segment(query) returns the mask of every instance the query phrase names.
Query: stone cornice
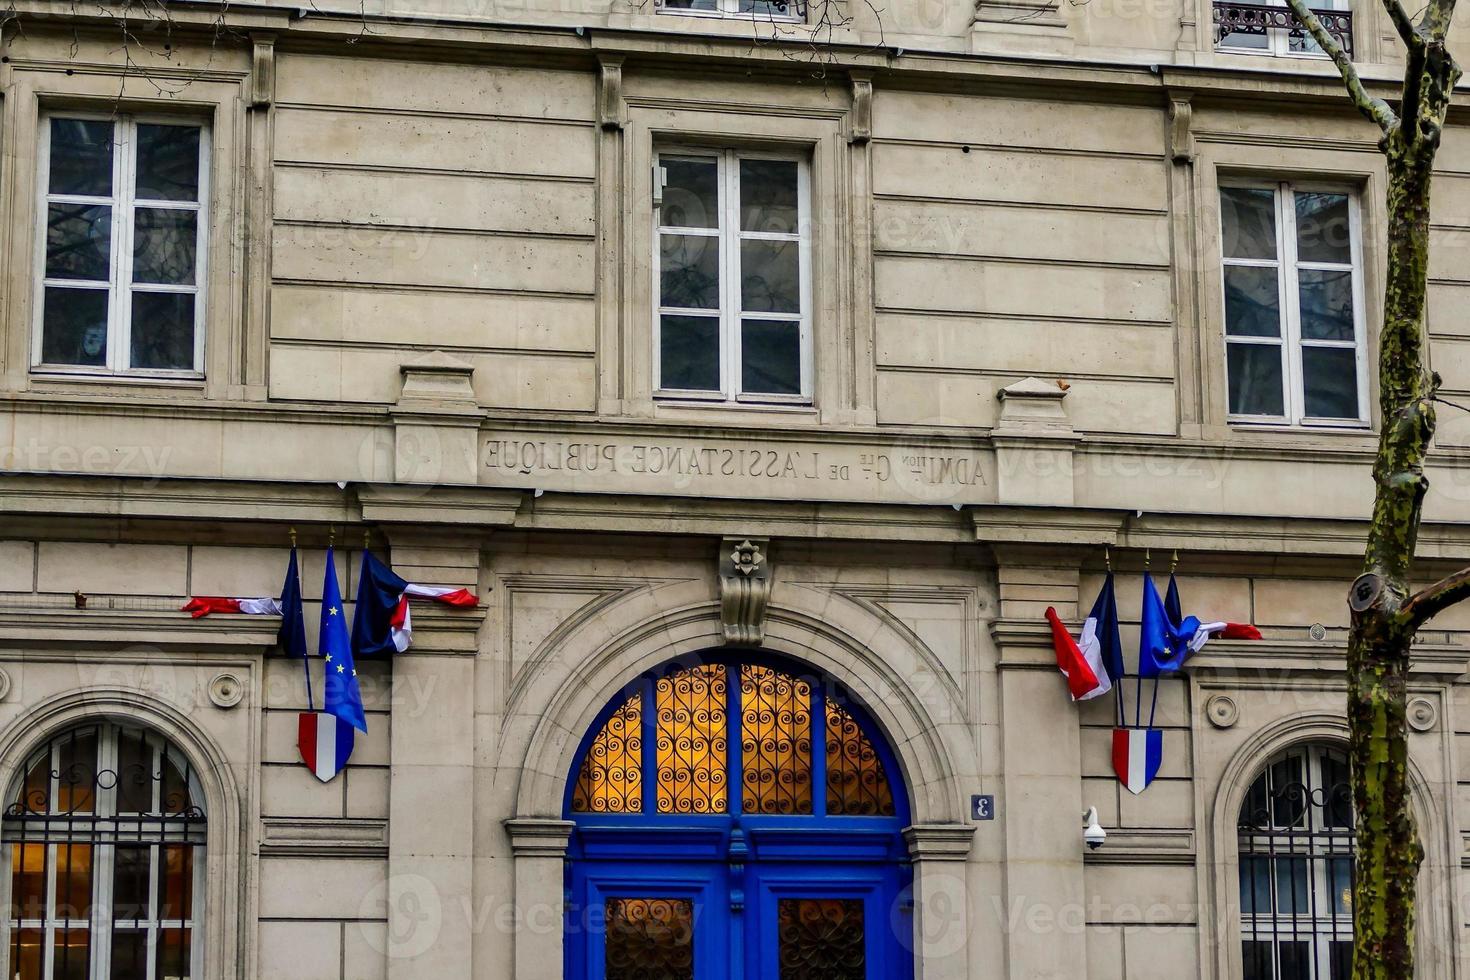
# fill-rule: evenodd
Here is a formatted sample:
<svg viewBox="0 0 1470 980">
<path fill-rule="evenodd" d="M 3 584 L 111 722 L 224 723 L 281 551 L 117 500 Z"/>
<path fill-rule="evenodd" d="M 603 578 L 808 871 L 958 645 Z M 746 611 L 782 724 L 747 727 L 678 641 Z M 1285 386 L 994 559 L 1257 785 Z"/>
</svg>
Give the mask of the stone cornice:
<svg viewBox="0 0 1470 980">
<path fill-rule="evenodd" d="M 513 853 L 518 857 L 565 858 L 571 835 L 576 825 L 570 821 L 546 818 L 518 818 L 504 821 L 504 826 L 510 839 Z"/>
<path fill-rule="evenodd" d="M 909 849 L 910 856 L 914 861 L 961 862 L 968 860 L 976 827 L 972 824 L 919 824 L 905 828 L 902 833 Z"/>
<path fill-rule="evenodd" d="M 1084 853 L 1085 864 L 1168 865 L 1194 865 L 1196 857 L 1193 831 L 1181 829 L 1127 828 L 1106 828 L 1107 836 L 1104 845 L 1096 850 L 1089 850 Z"/>
<path fill-rule="evenodd" d="M 363 818 L 320 818 L 264 817 L 259 853 L 270 856 L 313 857 L 343 857 L 387 858 L 388 853 L 388 823 L 385 819 Z"/>
<path fill-rule="evenodd" d="M 192 652 L 225 651 L 236 654 L 262 652 L 275 643 L 279 620 L 275 617 L 221 614 L 195 619 L 175 610 L 68 609 L 25 604 L 24 596 L 0 606 L 0 648 L 74 648 L 130 650 L 142 653 L 151 648 Z"/>
</svg>

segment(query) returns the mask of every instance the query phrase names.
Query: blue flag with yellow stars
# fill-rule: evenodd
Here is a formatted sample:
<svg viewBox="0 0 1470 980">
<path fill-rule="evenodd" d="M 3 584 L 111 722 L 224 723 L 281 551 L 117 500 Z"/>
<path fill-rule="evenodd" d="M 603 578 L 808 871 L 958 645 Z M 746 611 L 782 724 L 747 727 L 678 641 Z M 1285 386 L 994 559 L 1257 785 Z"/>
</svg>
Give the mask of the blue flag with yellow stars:
<svg viewBox="0 0 1470 980">
<path fill-rule="evenodd" d="M 367 728 L 347 624 L 336 573 L 333 550 L 329 547 L 326 554 L 325 573 L 322 595 L 321 623 L 318 649 L 325 662 L 325 683 L 324 710 L 365 733 Z"/>
</svg>

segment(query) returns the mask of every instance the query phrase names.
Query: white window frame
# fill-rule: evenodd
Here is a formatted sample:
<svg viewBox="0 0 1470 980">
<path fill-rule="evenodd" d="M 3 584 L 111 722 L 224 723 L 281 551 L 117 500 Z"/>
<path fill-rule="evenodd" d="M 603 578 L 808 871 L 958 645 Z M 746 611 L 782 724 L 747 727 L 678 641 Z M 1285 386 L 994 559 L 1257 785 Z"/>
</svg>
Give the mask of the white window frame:
<svg viewBox="0 0 1470 980">
<path fill-rule="evenodd" d="M 146 114 L 118 114 L 57 110 L 40 115 L 35 258 L 35 291 L 32 346 L 32 369 L 39 373 L 162 378 L 203 379 L 204 358 L 210 157 L 210 129 L 206 122 L 196 117 Z M 105 205 L 112 209 L 106 361 L 104 365 L 55 364 L 43 361 L 45 290 L 47 286 L 102 290 L 84 281 L 47 278 L 46 273 L 46 241 L 49 204 Z M 197 212 L 194 285 L 137 284 L 139 291 L 194 294 L 194 326 L 193 367 L 184 369 L 133 368 L 130 364 L 131 351 L 134 214 L 138 207 Z M 51 121 L 58 118 L 112 122 L 114 143 L 111 197 L 49 193 Z M 165 201 L 136 197 L 137 128 L 140 123 L 198 127 L 200 131 L 198 201 Z"/>
<path fill-rule="evenodd" d="M 655 396 L 662 399 L 737 404 L 781 404 L 810 405 L 813 400 L 813 366 L 811 252 L 811 184 L 809 163 L 804 157 L 789 153 L 667 146 L 658 149 L 654 159 L 652 351 Z M 719 246 L 719 290 L 720 390 L 714 391 L 664 388 L 662 382 L 661 315 L 708 315 L 711 311 L 663 306 L 661 290 L 662 235 L 667 234 L 718 238 Z M 746 393 L 742 388 L 740 241 L 746 240 L 788 241 L 798 243 L 800 313 L 788 314 L 753 311 L 750 318 L 798 323 L 800 390 L 798 394 Z M 795 233 L 741 231 L 739 162 L 743 159 L 765 159 L 796 163 L 798 218 Z M 719 226 L 713 229 L 663 225 L 661 201 L 665 177 L 661 162 L 665 157 L 716 159 Z"/>
<path fill-rule="evenodd" d="M 57 930 L 86 929 L 89 941 L 88 977 L 110 977 L 113 930 L 144 930 L 148 939 L 147 980 L 156 980 L 157 961 L 156 946 L 159 931 L 182 928 L 190 930 L 190 977 L 204 976 L 206 860 L 207 851 L 202 842 L 193 846 L 190 916 L 186 919 L 158 918 L 162 874 L 162 824 L 157 820 L 117 812 L 117 778 L 111 786 L 96 785 L 92 815 L 58 815 L 52 823 L 59 829 L 76 827 L 76 844 L 92 846 L 92 913 L 89 919 L 65 918 L 49 914 L 56 906 L 59 852 L 67 843 L 45 843 L 46 917 L 12 920 L 9 912 L 0 921 L 3 928 L 0 961 L 6 962 L 6 975 L 15 975 L 17 965 L 9 963 L 13 930 L 39 930 L 43 933 L 42 979 L 49 980 L 54 976 Z M 147 918 L 117 919 L 113 916 L 116 847 L 149 846 L 150 876 Z M 197 804 L 204 796 L 186 759 L 173 744 L 151 730 L 141 729 L 146 744 L 154 749 L 154 765 L 171 758 L 178 770 L 188 774 L 190 799 Z M 118 734 L 127 726 L 105 721 L 98 725 L 96 772 L 118 772 Z M 66 732 L 47 743 L 51 773 L 47 799 L 57 800 L 61 773 L 60 752 Z M 8 842 L 0 851 L 0 865 L 8 907 L 15 906 L 9 894 L 13 881 L 13 847 Z M 27 756 L 5 801 L 7 808 L 23 788 L 33 757 Z M 93 825 L 114 830 L 117 841 L 97 842 L 89 838 Z M 154 781 L 154 812 L 161 811 L 161 785 Z M 201 830 L 207 817 L 198 818 Z"/>
<path fill-rule="evenodd" d="M 798 0 L 787 0 L 789 13 L 779 14 L 773 10 L 763 11 L 743 11 L 739 9 L 740 0 L 716 0 L 717 10 L 702 10 L 666 7 L 663 0 L 654 0 L 657 13 L 684 16 L 723 19 L 740 18 L 773 21 L 785 23 L 801 23 L 805 18 L 796 12 Z"/>
<path fill-rule="evenodd" d="M 1326 53 L 1319 48 L 1307 33 L 1306 38 L 1311 47 L 1301 51 L 1290 50 L 1290 35 L 1285 29 L 1268 29 L 1264 36 L 1268 43 L 1261 47 L 1228 45 L 1223 37 L 1215 42 L 1215 51 L 1258 56 L 1326 59 Z M 1327 0 L 1326 4 L 1312 4 L 1313 9 L 1340 11 L 1351 11 L 1349 0 Z M 1254 3 L 1290 9 L 1284 0 L 1250 0 Z M 1258 37 L 1262 35 L 1244 35 Z"/>
<path fill-rule="evenodd" d="M 1367 342 L 1363 270 L 1361 205 L 1358 193 L 1350 187 L 1289 181 L 1229 180 L 1221 180 L 1216 193 L 1221 247 L 1220 292 L 1221 333 L 1227 417 L 1230 424 L 1287 426 L 1307 428 L 1366 428 L 1369 424 Z M 1234 414 L 1229 412 L 1229 347 L 1234 343 L 1281 347 L 1284 416 Z M 1304 340 L 1301 336 L 1299 269 L 1351 272 L 1355 338 L 1351 341 Z M 1348 199 L 1351 263 L 1298 261 L 1294 194 L 1298 192 L 1344 194 Z M 1303 347 L 1354 349 L 1358 408 L 1356 419 L 1306 416 L 1301 352 Z M 1277 250 L 1276 259 L 1231 258 L 1224 255 L 1224 209 L 1220 201 L 1220 193 L 1231 187 L 1274 191 Z M 1226 308 L 1225 269 L 1232 266 L 1276 269 L 1281 331 L 1279 338 L 1230 336 Z"/>
</svg>

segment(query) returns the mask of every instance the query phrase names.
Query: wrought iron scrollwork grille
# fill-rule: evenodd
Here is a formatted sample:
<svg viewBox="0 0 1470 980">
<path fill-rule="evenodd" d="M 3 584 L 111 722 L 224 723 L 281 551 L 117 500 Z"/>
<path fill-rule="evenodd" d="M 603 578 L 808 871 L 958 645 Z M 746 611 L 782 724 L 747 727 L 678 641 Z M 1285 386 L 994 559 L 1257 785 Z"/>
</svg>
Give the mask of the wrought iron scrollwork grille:
<svg viewBox="0 0 1470 980">
<path fill-rule="evenodd" d="M 1288 6 L 1234 2 L 1230 0 L 1216 0 L 1213 4 L 1213 19 L 1217 45 L 1232 35 L 1268 36 L 1271 31 L 1284 32 L 1289 39 L 1291 50 L 1302 52 L 1314 50 L 1307 31 Z M 1351 11 L 1313 8 L 1313 12 L 1332 36 L 1342 45 L 1349 56 L 1353 54 L 1353 19 Z"/>
<path fill-rule="evenodd" d="M 1237 820 L 1243 980 L 1344 980 L 1350 975 L 1352 940 L 1352 895 L 1355 837 L 1347 757 L 1336 748 L 1308 744 L 1287 751 L 1271 759 L 1250 788 Z"/>
<path fill-rule="evenodd" d="M 9 796 L 0 828 L 10 878 L 8 963 L 4 975 L 22 980 L 69 980 L 74 977 L 125 976 L 148 980 L 196 976 L 198 911 L 202 888 L 207 824 L 196 774 L 183 754 L 158 735 L 105 721 L 70 729 L 34 751 Z"/>
</svg>

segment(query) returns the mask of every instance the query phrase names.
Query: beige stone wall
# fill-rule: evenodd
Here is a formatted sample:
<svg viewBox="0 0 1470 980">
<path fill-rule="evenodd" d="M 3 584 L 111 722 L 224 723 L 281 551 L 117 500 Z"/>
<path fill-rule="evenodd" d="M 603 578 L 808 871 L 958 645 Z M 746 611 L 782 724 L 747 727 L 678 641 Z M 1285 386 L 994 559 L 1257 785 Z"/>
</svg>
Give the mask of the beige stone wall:
<svg viewBox="0 0 1470 980">
<path fill-rule="evenodd" d="M 1353 577 L 1370 491 L 1371 432 L 1246 431 L 1226 423 L 1215 201 L 1221 175 L 1319 176 L 1363 189 L 1367 296 L 1382 288 L 1383 170 L 1370 128 L 1352 114 L 1322 62 L 1215 54 L 1206 4 L 982 4 L 904 1 L 881 15 L 855 4 L 825 66 L 751 38 L 749 23 L 678 19 L 619 3 L 372 4 L 352 18 L 237 6 L 238 35 L 180 32 L 162 89 L 131 71 L 108 29 L 30 17 L 0 69 L 0 669 L 0 786 L 36 738 L 91 711 L 153 723 L 210 770 L 210 980 L 559 979 L 562 799 L 578 739 L 623 682 L 666 659 L 720 644 L 716 546 L 728 534 L 771 539 L 774 578 L 767 646 L 829 673 L 866 700 L 900 758 L 915 817 L 922 980 L 1238 976 L 1232 805 L 1265 757 L 1293 739 L 1342 737 L 1343 584 Z M 112 108 L 194 113 L 212 120 L 213 189 L 205 379 L 171 384 L 39 376 L 29 370 L 35 305 L 36 107 Z M 812 160 L 815 404 L 780 410 L 669 405 L 651 396 L 651 156 L 656 145 L 686 141 L 798 149 Z M 178 613 L 188 595 L 274 595 L 292 528 L 300 533 L 309 635 L 318 627 L 322 549 L 336 540 L 342 592 L 352 599 L 362 531 L 410 579 L 477 588 L 480 613 L 420 613 L 410 654 L 361 667 L 370 723 L 344 776 L 322 786 L 297 762 L 295 716 L 305 705 L 300 665 L 268 656 L 275 621 Z M 1144 563 L 1161 575 L 1177 550 L 1188 610 L 1259 625 L 1264 644 L 1218 644 L 1158 693 L 1167 749 L 1161 779 L 1140 798 L 1121 790 L 1109 769 L 1110 702 L 1069 705 L 1041 613 L 1085 614 L 1111 555 L 1130 648 Z M 1423 639 L 1412 694 L 1427 705 L 1412 740 L 1425 839 L 1424 977 L 1465 976 L 1464 843 L 1470 836 L 1469 611 L 1451 611 Z M 1451 128 L 1437 174 L 1431 356 L 1450 398 L 1470 402 L 1461 307 L 1470 295 L 1470 139 Z M 1444 412 L 1421 546 L 1426 581 L 1470 557 L 1470 420 Z M 1394 70 L 1376 9 L 1359 7 L 1359 58 L 1380 82 Z M 1083 853 L 1078 816 L 1094 804 L 1111 836 L 1102 852 Z M 211 685 L 228 673 L 248 691 L 240 705 L 220 705 Z M 996 794 L 998 820 L 970 823 L 968 798 Z"/>
</svg>

